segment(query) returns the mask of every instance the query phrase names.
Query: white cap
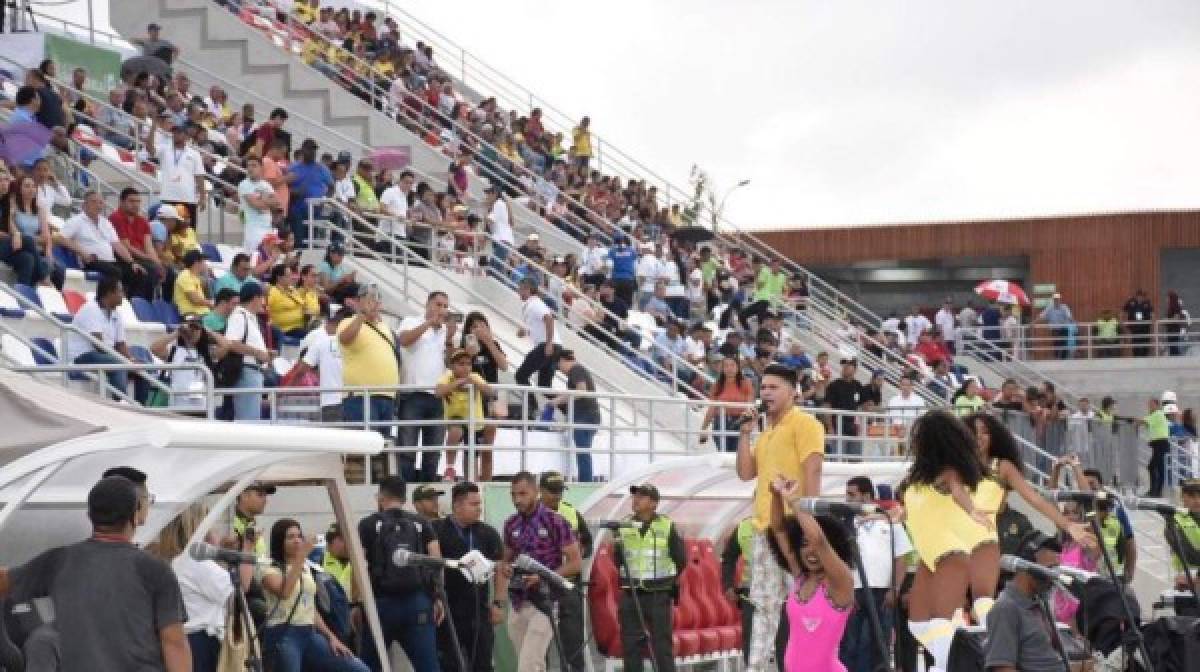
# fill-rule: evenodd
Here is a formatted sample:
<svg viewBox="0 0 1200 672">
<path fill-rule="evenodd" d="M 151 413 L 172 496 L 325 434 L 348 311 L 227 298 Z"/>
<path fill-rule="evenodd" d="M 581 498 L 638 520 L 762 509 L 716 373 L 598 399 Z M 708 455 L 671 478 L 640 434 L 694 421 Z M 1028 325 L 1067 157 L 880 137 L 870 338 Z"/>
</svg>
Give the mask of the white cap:
<svg viewBox="0 0 1200 672">
<path fill-rule="evenodd" d="M 156 218 L 160 220 L 169 219 L 180 220 L 181 218 L 175 208 L 170 204 L 163 203 L 159 207 L 156 214 Z"/>
<path fill-rule="evenodd" d="M 1171 403 L 1177 403 L 1178 400 L 1175 391 L 1167 390 L 1162 393 L 1160 400 L 1163 404 Z"/>
</svg>

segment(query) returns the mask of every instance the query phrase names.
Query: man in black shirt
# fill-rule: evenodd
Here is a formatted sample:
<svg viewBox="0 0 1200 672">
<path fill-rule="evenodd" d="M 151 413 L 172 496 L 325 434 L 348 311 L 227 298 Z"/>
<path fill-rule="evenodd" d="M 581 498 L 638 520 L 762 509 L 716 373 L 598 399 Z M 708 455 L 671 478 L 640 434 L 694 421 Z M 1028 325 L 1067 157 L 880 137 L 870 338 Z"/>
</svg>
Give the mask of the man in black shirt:
<svg viewBox="0 0 1200 672">
<path fill-rule="evenodd" d="M 1153 306 L 1142 289 L 1138 289 L 1134 296 L 1126 302 L 1123 309 L 1128 330 L 1132 336 L 1132 354 L 1136 357 L 1145 357 L 1150 354 L 1149 339 L 1153 317 Z M 46 103 L 43 99 L 43 109 Z"/>
<path fill-rule="evenodd" d="M 24 602 L 37 597 L 50 597 L 54 604 L 56 628 L 61 637 L 61 670 L 118 670 L 136 672 L 191 670 L 191 655 L 183 629 L 184 611 L 180 588 L 171 567 L 132 544 L 140 504 L 137 485 L 117 474 L 101 479 L 88 494 L 87 506 L 93 532 L 88 540 L 47 551 L 20 567 L 0 570 L 0 597 L 11 597 L 14 602 Z"/>
<path fill-rule="evenodd" d="M 836 411 L 853 412 L 859 411 L 865 398 L 863 386 L 855 377 L 857 372 L 857 361 L 853 358 L 845 358 L 841 360 L 842 369 L 841 377 L 828 384 L 825 396 L 825 406 Z M 853 416 L 841 416 L 840 431 L 833 432 L 844 437 L 853 437 L 858 435 L 857 419 Z M 861 444 L 856 441 L 846 441 L 843 438 L 844 454 L 851 455 L 861 455 Z"/>
<path fill-rule="evenodd" d="M 491 672 L 494 643 L 493 626 L 502 622 L 504 614 L 502 603 L 489 597 L 489 586 L 470 583 L 461 572 L 449 570 L 445 574 L 445 586 L 450 620 L 453 624 L 457 639 L 470 672 Z M 494 563 L 502 559 L 503 547 L 499 534 L 493 527 L 482 521 L 482 501 L 479 486 L 470 482 L 460 482 L 451 489 L 451 514 L 434 522 L 433 527 L 444 558 L 458 559 L 475 549 Z M 442 670 L 459 671 L 458 660 L 448 623 L 444 622 L 437 633 Z"/>
<path fill-rule="evenodd" d="M 629 305 L 621 298 L 615 295 L 614 284 L 610 281 L 606 281 L 599 288 L 598 301 L 608 313 L 602 316 L 601 325 L 607 334 L 603 339 L 615 350 L 620 351 L 620 342 L 626 342 L 635 350 L 640 346 L 641 336 L 634 330 L 626 328 L 629 312 Z"/>
<path fill-rule="evenodd" d="M 46 75 L 38 69 L 29 69 L 26 74 L 26 84 L 37 89 L 41 103 L 35 116 L 36 120 L 43 126 L 50 129 L 61 126 L 65 129 L 67 125 L 63 102 L 61 98 L 50 83 Z"/>
<path fill-rule="evenodd" d="M 406 483 L 400 476 L 388 476 L 381 481 L 376 497 L 378 512 L 363 518 L 358 524 L 358 533 L 367 557 L 367 564 L 385 645 L 388 649 L 398 640 L 415 670 L 438 671 L 438 661 L 436 624 L 440 623 L 444 615 L 444 605 L 434 599 L 431 582 L 421 581 L 419 586 L 404 590 L 393 589 L 386 585 L 401 582 L 392 565 L 392 555 L 396 549 L 388 547 L 389 539 L 399 539 L 404 536 L 417 541 L 404 550 L 441 558 L 440 546 L 429 521 L 403 508 L 406 497 Z M 367 636 L 364 640 L 362 660 L 375 672 L 384 669 L 373 638 Z M 400 571 L 419 571 L 410 567 Z"/>
</svg>

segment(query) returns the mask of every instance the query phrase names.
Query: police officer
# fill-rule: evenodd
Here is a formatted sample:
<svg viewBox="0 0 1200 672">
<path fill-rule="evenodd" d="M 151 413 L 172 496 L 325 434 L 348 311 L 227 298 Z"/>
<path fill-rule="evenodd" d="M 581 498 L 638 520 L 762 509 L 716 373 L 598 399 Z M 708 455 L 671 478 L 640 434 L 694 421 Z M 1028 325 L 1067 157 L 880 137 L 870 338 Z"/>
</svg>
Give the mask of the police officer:
<svg viewBox="0 0 1200 672">
<path fill-rule="evenodd" d="M 568 662 L 566 667 L 572 672 L 581 672 L 585 669 L 583 595 L 583 583 L 578 576 L 568 577 L 575 588 L 561 596 L 559 603 L 559 630 L 564 652 Z M 567 521 L 579 542 L 583 558 L 589 558 L 592 552 L 592 536 L 582 515 L 572 506 L 563 500 L 563 494 L 567 487 L 563 475 L 556 471 L 548 471 L 541 474 L 539 481 L 540 500 L 546 508 L 557 513 Z"/>
<path fill-rule="evenodd" d="M 1191 590 L 1183 568 L 1186 561 L 1193 579 L 1200 582 L 1200 478 L 1192 478 L 1182 482 L 1182 502 L 1188 511 L 1174 515 L 1174 529 L 1179 532 L 1176 539 L 1178 551 L 1182 553 L 1182 558 L 1178 553 L 1172 552 L 1172 566 L 1176 574 L 1174 583 L 1177 590 L 1186 591 Z"/>
<path fill-rule="evenodd" d="M 752 517 L 746 517 L 738 525 L 728 539 L 721 555 L 721 579 L 726 598 L 739 609 L 743 628 L 743 641 L 749 641 L 753 618 L 753 605 L 747 600 L 752 562 L 751 556 L 754 530 Z M 743 563 L 741 581 L 737 581 L 737 566 L 740 559 Z M 748 659 L 749 647 L 743 647 L 743 659 Z M 786 632 L 782 627 L 780 630 Z"/>
<path fill-rule="evenodd" d="M 671 519 L 656 512 L 661 496 L 653 484 L 631 485 L 633 515 L 627 519 L 633 526 L 621 528 L 618 540 L 617 560 L 622 592 L 618 608 L 623 654 L 623 669 L 629 672 L 642 672 L 642 644 L 648 640 L 657 672 L 670 672 L 674 671 L 672 604 L 677 595 L 679 573 L 687 568 L 687 558 L 682 539 Z"/>
</svg>

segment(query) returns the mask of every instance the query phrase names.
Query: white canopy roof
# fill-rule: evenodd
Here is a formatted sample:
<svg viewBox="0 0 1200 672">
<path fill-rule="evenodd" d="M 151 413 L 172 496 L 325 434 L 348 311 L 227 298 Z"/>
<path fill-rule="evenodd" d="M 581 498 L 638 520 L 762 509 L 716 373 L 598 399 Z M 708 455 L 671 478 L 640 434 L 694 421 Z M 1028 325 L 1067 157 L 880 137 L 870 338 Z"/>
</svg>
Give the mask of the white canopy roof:
<svg viewBox="0 0 1200 672">
<path fill-rule="evenodd" d="M 106 468 L 123 464 L 147 472 L 149 488 L 156 498 L 148 524 L 138 530 L 138 542 L 153 539 L 161 528 L 187 505 L 210 494 L 258 480 L 276 482 L 341 480 L 343 454 L 376 455 L 383 449 L 383 438 L 374 432 L 213 422 L 144 411 L 81 396 L 16 373 L 0 371 L 0 512 L 0 566 L 18 563 L 49 547 L 83 539 L 91 530 L 86 517 L 86 494 Z"/>
</svg>

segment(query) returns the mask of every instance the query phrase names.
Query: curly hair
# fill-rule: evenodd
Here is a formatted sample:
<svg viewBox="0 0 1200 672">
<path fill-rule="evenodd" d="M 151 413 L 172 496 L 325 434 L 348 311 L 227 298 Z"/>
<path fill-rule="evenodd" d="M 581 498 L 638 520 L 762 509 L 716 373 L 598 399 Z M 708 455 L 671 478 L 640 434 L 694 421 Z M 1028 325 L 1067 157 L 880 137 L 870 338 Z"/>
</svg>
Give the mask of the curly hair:
<svg viewBox="0 0 1200 672">
<path fill-rule="evenodd" d="M 855 541 L 844 524 L 834 517 L 826 515 L 818 515 L 814 517 L 835 554 L 850 568 L 854 568 L 854 553 Z M 784 517 L 784 527 L 788 542 L 794 554 L 798 555 L 805 541 L 803 529 L 794 515 Z M 790 567 L 775 534 L 766 534 L 771 553 L 780 567 Z"/>
<path fill-rule="evenodd" d="M 974 434 L 961 420 L 945 410 L 932 410 L 915 421 L 910 438 L 910 452 L 913 462 L 904 480 L 907 485 L 916 484 L 933 485 L 946 468 L 954 469 L 967 487 L 974 488 L 984 478 L 985 468 L 979 456 Z"/>
<path fill-rule="evenodd" d="M 988 458 L 994 460 L 1005 460 L 1011 462 L 1020 473 L 1024 474 L 1023 461 L 1015 437 L 1007 427 L 994 416 L 983 413 L 975 413 L 963 419 L 972 434 L 976 435 L 976 422 L 982 422 L 985 426 L 989 435 Z"/>
</svg>

